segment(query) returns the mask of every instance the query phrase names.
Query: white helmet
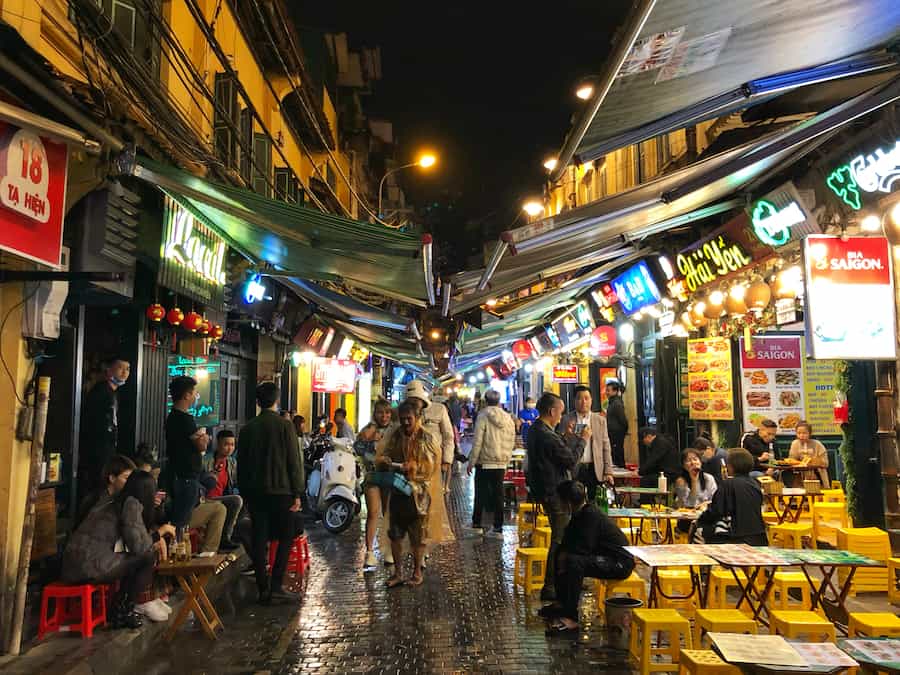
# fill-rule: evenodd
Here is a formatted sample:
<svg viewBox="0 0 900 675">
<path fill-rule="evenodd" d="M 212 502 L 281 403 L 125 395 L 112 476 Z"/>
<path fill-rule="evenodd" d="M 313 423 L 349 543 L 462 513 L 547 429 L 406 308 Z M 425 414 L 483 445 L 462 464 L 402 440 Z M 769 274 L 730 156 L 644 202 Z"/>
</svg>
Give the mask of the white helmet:
<svg viewBox="0 0 900 675">
<path fill-rule="evenodd" d="M 421 380 L 412 380 L 406 385 L 405 392 L 405 399 L 414 398 L 420 399 L 423 403 L 423 408 L 428 407 L 430 400 L 430 395 L 424 384 Z"/>
</svg>

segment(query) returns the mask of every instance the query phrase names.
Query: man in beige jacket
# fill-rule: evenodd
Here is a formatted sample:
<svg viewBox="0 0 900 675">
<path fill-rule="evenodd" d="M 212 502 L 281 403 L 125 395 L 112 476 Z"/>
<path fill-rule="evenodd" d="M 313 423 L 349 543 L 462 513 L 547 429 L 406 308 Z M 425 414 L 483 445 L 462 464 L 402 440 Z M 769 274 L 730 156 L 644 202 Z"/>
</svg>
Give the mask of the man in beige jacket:
<svg viewBox="0 0 900 675">
<path fill-rule="evenodd" d="M 606 418 L 602 413 L 591 411 L 592 399 L 590 388 L 582 384 L 575 388 L 575 411 L 563 417 L 559 427 L 561 432 L 578 433 L 581 429 L 580 425 L 590 425 L 591 435 L 577 466 L 574 478 L 586 486 L 589 503 L 594 503 L 598 485 L 602 482 L 613 483 L 611 446 L 608 434 Z"/>
<path fill-rule="evenodd" d="M 493 390 L 489 390 L 484 394 L 485 406 L 478 416 L 475 426 L 473 444 L 467 471 L 469 475 L 476 469 L 472 531 L 478 533 L 482 532 L 482 513 L 485 506 L 494 513 L 493 530 L 488 536 L 502 537 L 504 511 L 503 478 L 515 446 L 516 428 L 512 416 L 499 406 L 500 394 Z"/>
</svg>

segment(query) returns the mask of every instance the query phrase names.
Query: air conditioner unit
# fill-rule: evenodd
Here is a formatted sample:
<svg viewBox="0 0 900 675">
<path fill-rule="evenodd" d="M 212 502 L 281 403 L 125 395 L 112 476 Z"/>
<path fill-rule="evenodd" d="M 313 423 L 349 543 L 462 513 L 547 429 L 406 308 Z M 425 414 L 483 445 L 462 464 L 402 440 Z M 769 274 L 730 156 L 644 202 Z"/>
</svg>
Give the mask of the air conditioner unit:
<svg viewBox="0 0 900 675">
<path fill-rule="evenodd" d="M 61 313 L 69 291 L 69 283 L 65 281 L 46 281 L 42 282 L 29 282 L 25 284 L 24 295 L 26 299 L 24 303 L 22 337 L 52 340 L 59 338 Z M 67 247 L 62 247 L 60 271 L 69 271 L 69 258 L 70 252 Z"/>
</svg>

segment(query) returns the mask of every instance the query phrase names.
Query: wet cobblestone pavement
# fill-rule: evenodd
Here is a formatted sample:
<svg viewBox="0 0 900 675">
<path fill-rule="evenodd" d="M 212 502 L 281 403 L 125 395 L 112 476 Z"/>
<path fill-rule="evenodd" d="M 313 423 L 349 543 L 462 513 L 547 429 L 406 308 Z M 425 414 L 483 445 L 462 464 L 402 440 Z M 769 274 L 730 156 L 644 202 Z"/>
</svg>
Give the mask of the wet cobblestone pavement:
<svg viewBox="0 0 900 675">
<path fill-rule="evenodd" d="M 254 603 L 256 589 L 251 579 L 241 579 L 217 604 L 227 628 L 213 644 L 200 633 L 181 632 L 171 645 L 164 646 L 140 669 L 142 673 L 249 673 L 266 671 L 280 675 L 374 673 L 575 673 L 594 671 L 630 673 L 626 654 L 603 648 L 604 637 L 596 614 L 593 594 L 586 592 L 582 605 L 584 630 L 580 644 L 544 637 L 545 623 L 534 614 L 542 604 L 535 596 L 526 598 L 512 587 L 512 567 L 516 544 L 515 524 L 508 525 L 504 539 L 467 538 L 461 526 L 471 521 L 471 481 L 464 476 L 455 477 L 446 502 L 457 541 L 433 548 L 422 587 L 387 590 L 385 568 L 363 575 L 364 541 L 361 522 L 340 536 L 329 535 L 319 524 L 308 527 L 313 570 L 304 584 L 304 597 L 299 609 L 284 605 L 260 607 Z"/>
</svg>

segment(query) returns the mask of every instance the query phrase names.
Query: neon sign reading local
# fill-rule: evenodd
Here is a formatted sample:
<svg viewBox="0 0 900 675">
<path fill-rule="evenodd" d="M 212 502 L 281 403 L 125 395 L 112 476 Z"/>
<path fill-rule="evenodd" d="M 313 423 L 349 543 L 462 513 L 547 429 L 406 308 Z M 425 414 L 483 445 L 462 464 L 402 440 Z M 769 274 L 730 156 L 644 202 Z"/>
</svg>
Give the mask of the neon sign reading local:
<svg viewBox="0 0 900 675">
<path fill-rule="evenodd" d="M 689 253 L 680 253 L 676 259 L 676 265 L 689 291 L 693 292 L 702 286 L 739 270 L 751 264 L 752 259 L 739 244 L 729 240 L 723 234 L 705 243 L 699 248 Z"/>
<path fill-rule="evenodd" d="M 171 214 L 163 250 L 164 257 L 190 269 L 208 281 L 218 285 L 224 285 L 226 280 L 224 268 L 226 248 L 225 243 L 213 234 L 196 225 L 193 215 L 172 201 L 168 203 Z"/>
<path fill-rule="evenodd" d="M 786 206 L 780 209 L 770 201 L 763 199 L 758 201 L 753 210 L 752 217 L 752 223 L 756 234 L 763 243 L 775 247 L 784 245 L 790 238 L 790 227 L 806 222 L 806 216 L 796 201 L 792 201 Z"/>
<path fill-rule="evenodd" d="M 860 190 L 869 193 L 879 192 L 890 193 L 894 184 L 900 177 L 900 140 L 893 147 L 886 150 L 879 148 L 868 154 L 862 154 L 852 159 L 849 163 L 840 166 L 830 173 L 825 184 L 851 208 L 858 210 L 862 207 Z"/>
</svg>

